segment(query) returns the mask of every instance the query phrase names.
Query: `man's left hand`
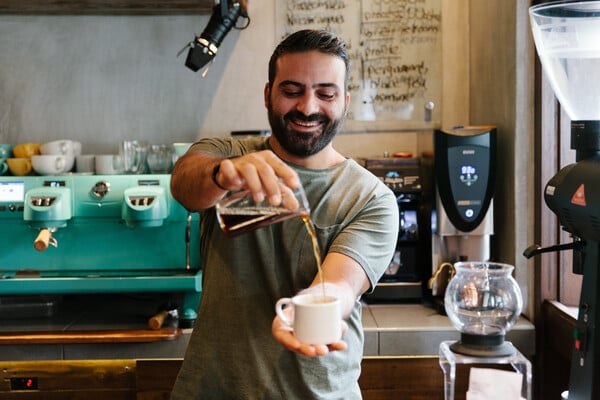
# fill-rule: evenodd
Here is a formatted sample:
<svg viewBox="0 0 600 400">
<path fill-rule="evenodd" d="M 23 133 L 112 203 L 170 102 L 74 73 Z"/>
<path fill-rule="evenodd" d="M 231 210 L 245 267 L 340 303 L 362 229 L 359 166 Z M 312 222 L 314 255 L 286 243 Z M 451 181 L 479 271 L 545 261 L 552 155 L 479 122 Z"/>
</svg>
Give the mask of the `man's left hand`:
<svg viewBox="0 0 600 400">
<path fill-rule="evenodd" d="M 331 351 L 341 351 L 347 349 L 347 343 L 341 340 L 327 345 L 314 345 L 300 342 L 294 334 L 293 330 L 276 316 L 273 321 L 272 326 L 272 333 L 274 338 L 285 347 L 289 350 L 308 357 L 323 356 L 327 354 Z M 341 320 L 342 328 L 342 336 L 347 332 L 348 327 L 345 321 Z"/>
</svg>

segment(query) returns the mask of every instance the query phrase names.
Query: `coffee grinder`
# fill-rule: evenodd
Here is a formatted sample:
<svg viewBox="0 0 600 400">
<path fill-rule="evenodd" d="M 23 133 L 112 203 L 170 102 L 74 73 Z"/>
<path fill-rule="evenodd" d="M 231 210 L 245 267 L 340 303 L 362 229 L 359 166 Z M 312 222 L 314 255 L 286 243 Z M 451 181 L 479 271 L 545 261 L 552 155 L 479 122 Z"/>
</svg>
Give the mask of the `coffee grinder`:
<svg viewBox="0 0 600 400">
<path fill-rule="evenodd" d="M 444 313 L 443 297 L 445 288 L 454 273 L 452 264 L 459 261 L 487 261 L 490 257 L 490 238 L 493 233 L 493 195 L 495 180 L 496 154 L 496 128 L 492 126 L 461 126 L 443 130 L 434 130 L 434 161 L 435 205 L 432 217 L 432 261 L 433 273 L 428 286 L 432 290 L 433 304 L 440 312 Z"/>
<path fill-rule="evenodd" d="M 600 283 L 600 154 L 600 1 L 566 2 L 562 1 L 532 6 L 529 11 L 535 45 L 545 73 L 557 98 L 571 120 L 571 148 L 576 151 L 576 162 L 561 169 L 546 185 L 544 195 L 547 206 L 556 214 L 563 229 L 572 235 L 574 242 L 543 248 L 536 245 L 529 247 L 524 254 L 528 258 L 542 252 L 573 249 L 573 271 L 583 275 L 578 320 L 573 335 L 572 355 L 568 400 L 588 400 L 600 398 L 600 353 L 600 331 L 596 325 L 600 319 L 598 292 Z"/>
</svg>

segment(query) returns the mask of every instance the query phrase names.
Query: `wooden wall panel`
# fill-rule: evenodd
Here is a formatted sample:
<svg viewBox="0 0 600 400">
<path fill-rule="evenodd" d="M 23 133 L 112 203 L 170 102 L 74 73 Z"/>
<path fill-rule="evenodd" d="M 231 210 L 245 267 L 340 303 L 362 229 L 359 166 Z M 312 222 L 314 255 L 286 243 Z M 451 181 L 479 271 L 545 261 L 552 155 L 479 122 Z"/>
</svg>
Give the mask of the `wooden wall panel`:
<svg viewBox="0 0 600 400">
<path fill-rule="evenodd" d="M 39 400 L 68 399 L 103 400 L 107 399 L 116 400 L 134 400 L 136 389 L 136 372 L 135 360 L 76 360 L 58 361 L 34 361 L 0 362 L 0 400 Z M 37 378 L 37 390 L 11 390 L 11 378 Z"/>
<path fill-rule="evenodd" d="M 174 14 L 211 14 L 214 0 L 168 0 L 164 1 L 144 0 L 5 0 L 0 2 L 0 14 L 25 14 L 66 15 L 89 14 L 127 15 Z"/>
</svg>

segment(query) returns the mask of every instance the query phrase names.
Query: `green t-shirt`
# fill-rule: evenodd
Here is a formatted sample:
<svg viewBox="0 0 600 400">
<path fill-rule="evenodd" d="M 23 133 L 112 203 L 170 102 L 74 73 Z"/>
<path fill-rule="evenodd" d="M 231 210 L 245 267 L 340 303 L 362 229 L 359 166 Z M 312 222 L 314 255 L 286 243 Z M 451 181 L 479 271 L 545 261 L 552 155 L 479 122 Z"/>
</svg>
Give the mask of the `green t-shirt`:
<svg viewBox="0 0 600 400">
<path fill-rule="evenodd" d="M 220 229 L 213 208 L 202 211 L 200 249 L 203 262 L 203 286 L 197 321 L 173 393 L 173 399 L 303 399 L 361 399 L 358 383 L 364 340 L 361 321 L 361 306 L 358 298 L 348 321 L 349 328 L 343 339 L 348 345 L 347 350 L 332 352 L 325 356 L 312 358 L 301 356 L 286 349 L 273 338 L 271 332 L 275 302 L 282 297 L 290 297 L 310 285 L 318 272 L 310 237 L 302 220 L 296 217 L 234 238 L 227 238 Z M 306 193 L 322 256 L 333 251 L 352 257 L 363 267 L 373 287 L 389 264 L 396 244 L 399 221 L 396 197 L 381 181 L 353 160 L 348 159 L 332 168 L 313 170 L 291 165 L 297 171 Z M 194 145 L 194 149 L 228 157 L 269 148 L 266 137 L 238 141 L 227 139 L 204 139 Z"/>
</svg>

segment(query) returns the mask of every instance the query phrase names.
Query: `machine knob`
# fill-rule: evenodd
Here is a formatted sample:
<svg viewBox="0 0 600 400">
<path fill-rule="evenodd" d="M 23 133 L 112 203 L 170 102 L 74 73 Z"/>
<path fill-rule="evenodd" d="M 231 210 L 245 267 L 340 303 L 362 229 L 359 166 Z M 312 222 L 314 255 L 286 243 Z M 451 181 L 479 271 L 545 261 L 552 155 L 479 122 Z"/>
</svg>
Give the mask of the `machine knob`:
<svg viewBox="0 0 600 400">
<path fill-rule="evenodd" d="M 106 196 L 110 190 L 110 183 L 105 181 L 98 181 L 93 187 L 91 191 L 91 192 L 94 196 L 98 198 L 102 198 Z"/>
</svg>

